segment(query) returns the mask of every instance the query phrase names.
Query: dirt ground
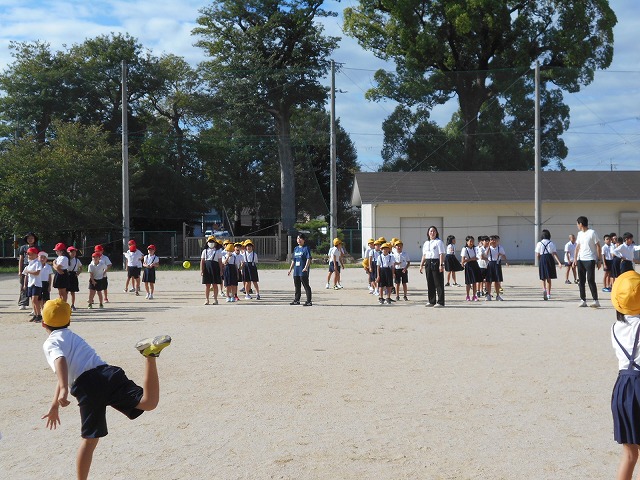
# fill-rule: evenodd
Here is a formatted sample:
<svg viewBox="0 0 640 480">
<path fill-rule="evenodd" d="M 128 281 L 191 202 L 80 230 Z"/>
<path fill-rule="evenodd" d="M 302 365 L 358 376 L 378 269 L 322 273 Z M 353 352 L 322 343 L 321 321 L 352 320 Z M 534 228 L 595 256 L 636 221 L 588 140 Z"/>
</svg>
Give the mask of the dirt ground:
<svg viewBox="0 0 640 480">
<path fill-rule="evenodd" d="M 343 275 L 344 290 L 325 290 L 326 270 L 318 266 L 311 271 L 314 307 L 290 306 L 294 284 L 284 271 L 260 271 L 262 299 L 206 306 L 198 271 L 159 272 L 155 300 L 123 292 L 124 273 L 110 273 L 110 302 L 102 309 L 86 309 L 86 272 L 81 279 L 81 290 L 71 328 L 85 338 L 107 362 L 123 367 L 132 380 L 142 381 L 143 357 L 132 347 L 139 338 L 168 333 L 174 340 L 158 360 L 162 389 L 160 407 L 131 422 L 113 409 L 108 414 L 110 434 L 101 440 L 94 456 L 91 478 L 100 479 L 368 479 L 613 479 L 621 449 L 613 440 L 609 396 L 618 371 L 609 330 L 616 317 L 607 293 L 600 292 L 601 309 L 578 308 L 578 286 L 556 281 L 551 301 L 543 301 L 535 267 L 506 267 L 503 302 L 465 303 L 463 287 L 446 288 L 446 309 L 425 308 L 425 279 L 411 268 L 409 300 L 382 307 L 368 293 L 362 269 L 347 269 Z M 62 425 L 50 432 L 41 418 L 51 402 L 56 380 L 41 351 L 46 332 L 17 307 L 17 274 L 0 276 L 0 325 L 5 333 L 0 347 L 0 479 L 74 479 L 75 452 L 79 441 L 79 415 L 76 403 L 61 410 Z"/>
</svg>

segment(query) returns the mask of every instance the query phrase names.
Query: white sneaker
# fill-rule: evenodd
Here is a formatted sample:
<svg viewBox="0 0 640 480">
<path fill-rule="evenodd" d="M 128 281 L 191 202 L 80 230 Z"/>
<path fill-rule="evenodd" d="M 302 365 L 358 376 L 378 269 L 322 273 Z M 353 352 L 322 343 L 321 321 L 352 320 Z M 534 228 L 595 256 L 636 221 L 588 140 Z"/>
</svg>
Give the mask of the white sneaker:
<svg viewBox="0 0 640 480">
<path fill-rule="evenodd" d="M 153 295 L 154 294 L 150 293 L 148 298 L 151 300 L 152 298 L 153 300 Z"/>
<path fill-rule="evenodd" d="M 496 295 L 496 300 L 499 301 L 503 301 L 503 299 L 500 295 Z"/>
<path fill-rule="evenodd" d="M 253 298 L 252 297 L 252 296 L 248 294 L 243 297 L 248 300 Z"/>
<path fill-rule="evenodd" d="M 342 285 L 338 283 L 337 285 L 336 285 L 338 289 L 342 289 L 344 287 Z"/>
<path fill-rule="evenodd" d="M 327 283 L 325 289 L 330 289 L 330 285 L 331 284 Z"/>
<path fill-rule="evenodd" d="M 596 300 L 589 306 L 592 308 L 600 308 L 600 304 L 598 300 Z"/>
<path fill-rule="evenodd" d="M 27 306 L 23 305 L 22 304 L 19 308 L 19 310 L 27 310 Z"/>
<path fill-rule="evenodd" d="M 137 290 L 134 288 L 130 288 L 129 292 L 134 292 Z"/>
<path fill-rule="evenodd" d="M 374 291 L 373 287 L 369 286 L 368 288 L 370 293 Z"/>
<path fill-rule="evenodd" d="M 148 299 L 150 298 L 150 294 L 148 293 L 147 293 L 145 298 Z"/>
<path fill-rule="evenodd" d="M 580 305 L 579 303 L 579 307 L 587 307 L 587 302 L 585 300 L 581 300 Z"/>
</svg>

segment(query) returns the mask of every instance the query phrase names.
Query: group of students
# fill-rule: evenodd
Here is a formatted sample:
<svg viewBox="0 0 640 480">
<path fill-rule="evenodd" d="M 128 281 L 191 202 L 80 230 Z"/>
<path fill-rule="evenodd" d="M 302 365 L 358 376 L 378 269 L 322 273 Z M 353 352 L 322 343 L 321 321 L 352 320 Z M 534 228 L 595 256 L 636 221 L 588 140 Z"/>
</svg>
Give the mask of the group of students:
<svg viewBox="0 0 640 480">
<path fill-rule="evenodd" d="M 156 247 L 152 244 L 147 247 L 147 253 L 145 256 L 138 248 L 134 239 L 128 241 L 128 250 L 123 253 L 127 267 L 127 276 L 124 288 L 124 293 L 135 293 L 136 297 L 140 295 L 140 276 L 142 272 L 142 282 L 144 283 L 146 294 L 146 299 L 153 300 L 154 296 L 156 279 L 156 271 L 159 266 L 159 258 L 156 254 Z"/>
<path fill-rule="evenodd" d="M 420 265 L 420 274 L 426 268 L 428 296 L 427 306 L 444 307 L 444 287 L 457 286 L 456 272 L 465 271 L 466 301 L 476 302 L 483 297 L 487 302 L 492 300 L 492 285 L 495 289 L 495 299 L 501 301 L 503 275 L 501 265 L 507 261 L 506 252 L 500 244 L 498 235 L 479 236 L 477 246 L 474 237 L 470 235 L 465 238 L 465 244 L 460 251 L 461 262 L 457 259 L 455 247 L 456 239 L 453 235 L 448 236 L 446 245 L 440 240 L 437 228 L 432 226 L 428 231 L 429 239 L 423 244 L 423 253 Z M 400 301 L 400 286 L 402 286 L 403 299 L 407 300 L 408 269 L 411 261 L 407 253 L 403 251 L 403 242 L 396 237 L 387 242 L 383 236 L 376 240 L 370 237 L 363 261 L 363 266 L 368 277 L 368 286 L 370 294 L 377 294 L 379 304 L 389 305 L 393 302 L 391 295 L 395 293 L 395 300 Z M 447 272 L 447 280 L 444 284 L 444 272 Z"/>
<path fill-rule="evenodd" d="M 227 239 L 222 241 L 212 235 L 207 237 L 207 242 L 201 254 L 200 267 L 200 272 L 202 279 L 202 283 L 205 287 L 205 305 L 217 305 L 219 292 L 226 298 L 226 302 L 232 303 L 239 301 L 238 292 L 238 285 L 242 284 L 241 293 L 245 293 L 245 299 L 252 299 L 253 288 L 255 288 L 256 299 L 260 301 L 259 280 L 257 265 L 258 257 L 254 250 L 253 242 L 249 239 L 234 243 Z M 213 290 L 213 303 L 209 298 Z"/>
</svg>

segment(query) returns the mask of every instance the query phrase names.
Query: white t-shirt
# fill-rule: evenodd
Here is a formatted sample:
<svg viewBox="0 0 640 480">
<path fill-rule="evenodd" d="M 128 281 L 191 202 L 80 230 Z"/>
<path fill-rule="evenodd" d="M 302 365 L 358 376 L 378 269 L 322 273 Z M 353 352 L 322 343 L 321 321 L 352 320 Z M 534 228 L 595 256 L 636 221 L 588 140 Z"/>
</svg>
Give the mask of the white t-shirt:
<svg viewBox="0 0 640 480">
<path fill-rule="evenodd" d="M 153 255 L 148 255 L 148 254 L 144 256 L 144 258 L 143 265 L 154 266 L 154 268 L 158 266 L 159 264 L 159 256 L 158 258 L 155 254 Z"/>
<path fill-rule="evenodd" d="M 106 271 L 107 267 L 104 263 L 100 262 L 99 261 L 98 264 L 93 263 L 93 262 L 89 264 L 88 269 L 89 274 L 93 274 L 93 279 L 95 280 L 99 280 L 103 279 Z"/>
<path fill-rule="evenodd" d="M 125 259 L 126 257 L 128 267 L 135 267 L 142 268 L 142 260 L 144 256 L 140 250 L 135 250 L 134 252 L 128 251 L 124 253 Z"/>
<path fill-rule="evenodd" d="M 201 260 L 202 259 L 206 261 L 215 260 L 216 253 L 220 251 L 213 248 L 206 247 L 208 248 L 203 249 L 201 256 Z"/>
<path fill-rule="evenodd" d="M 579 231 L 576 238 L 576 245 L 580 246 L 577 260 L 587 261 L 598 260 L 596 245 L 600 243 L 596 232 L 592 228 L 585 231 Z"/>
<path fill-rule="evenodd" d="M 103 254 L 101 256 L 100 262 L 105 264 L 108 268 L 109 267 L 113 264 L 112 263 L 109 258 L 109 257 Z"/>
<path fill-rule="evenodd" d="M 340 247 L 332 246 L 328 252 L 329 262 L 334 262 L 334 266 L 340 264 L 340 260 L 341 252 L 339 248 Z"/>
<path fill-rule="evenodd" d="M 397 269 L 405 269 L 410 260 L 408 255 L 407 253 L 403 251 L 404 252 L 397 252 L 394 254 L 395 262 L 400 263 L 394 267 Z"/>
<path fill-rule="evenodd" d="M 246 252 L 241 255 L 242 264 L 249 263 L 247 264 L 252 264 L 254 265 L 258 263 L 258 257 L 256 253 L 254 251 L 250 252 L 244 251 Z"/>
<path fill-rule="evenodd" d="M 69 264 L 69 260 L 66 256 L 62 255 L 60 255 L 52 262 L 55 270 L 55 266 L 59 266 L 64 270 L 68 270 Z"/>
<path fill-rule="evenodd" d="M 449 255 L 455 255 L 455 248 L 454 244 L 448 244 L 446 247 L 446 254 Z"/>
<path fill-rule="evenodd" d="M 616 322 L 613 327 L 611 337 L 612 344 L 619 362 L 619 370 L 626 370 L 629 365 L 629 360 L 616 341 L 613 334 L 614 330 L 617 338 L 620 343 L 630 355 L 632 352 L 637 330 L 640 326 L 640 316 L 625 315 L 627 322 L 617 321 Z M 635 362 L 640 365 L 640 347 L 636 353 Z"/>
<path fill-rule="evenodd" d="M 564 248 L 565 254 L 565 262 L 569 263 L 574 261 L 574 255 L 576 247 L 576 243 L 570 241 L 565 244 Z"/>
<path fill-rule="evenodd" d="M 106 363 L 98 356 L 93 348 L 87 344 L 85 340 L 67 328 L 62 328 L 51 332 L 51 333 L 43 345 L 44 354 L 48 363 L 55 373 L 55 360 L 60 357 L 65 357 L 67 363 L 69 383 L 70 387 L 83 372 L 90 370 Z"/>
<path fill-rule="evenodd" d="M 28 280 L 27 287 L 41 287 L 42 285 L 41 275 L 42 267 L 41 262 L 37 258 L 33 260 L 29 260 L 28 264 L 24 268 L 22 273 L 27 276 Z M 35 275 L 29 273 L 35 273 L 37 272 L 41 272 Z"/>
<path fill-rule="evenodd" d="M 69 266 L 68 271 L 71 272 L 78 272 L 82 264 L 80 260 L 78 258 L 74 257 L 69 259 Z"/>
<path fill-rule="evenodd" d="M 54 273 L 52 268 L 50 264 L 46 263 L 42 266 L 42 267 L 40 275 L 41 282 L 49 282 L 50 280 L 50 276 Z"/>
<path fill-rule="evenodd" d="M 601 252 L 604 259 L 605 260 L 612 260 L 613 258 L 613 252 L 614 246 L 610 244 L 609 245 L 605 244 L 602 247 Z"/>
<path fill-rule="evenodd" d="M 537 243 L 535 250 L 535 254 L 536 253 L 540 255 L 547 254 L 552 254 L 557 252 L 555 244 L 551 241 L 547 239 L 544 239 Z M 545 248 L 546 245 L 546 250 Z"/>
<path fill-rule="evenodd" d="M 439 259 L 439 254 L 446 254 L 446 251 L 444 243 L 441 239 L 427 240 L 423 245 L 423 257 L 426 259 Z"/>
<path fill-rule="evenodd" d="M 627 245 L 626 243 L 622 243 L 622 244 L 618 246 L 613 250 L 616 254 L 616 255 L 625 260 L 634 261 L 634 253 L 636 250 L 640 250 L 640 246 L 634 245 L 635 244 Z"/>
<path fill-rule="evenodd" d="M 476 260 L 478 257 L 478 247 L 469 247 L 465 245 L 461 249 L 461 257 L 462 259 L 467 258 L 467 260 Z"/>
</svg>

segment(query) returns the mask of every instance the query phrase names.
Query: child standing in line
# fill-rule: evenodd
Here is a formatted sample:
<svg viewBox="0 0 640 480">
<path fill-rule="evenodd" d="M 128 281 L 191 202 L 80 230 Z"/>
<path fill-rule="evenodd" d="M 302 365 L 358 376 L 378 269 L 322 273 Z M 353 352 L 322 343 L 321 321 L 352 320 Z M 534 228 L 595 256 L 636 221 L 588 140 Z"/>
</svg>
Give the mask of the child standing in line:
<svg viewBox="0 0 640 480">
<path fill-rule="evenodd" d="M 567 267 L 566 274 L 565 284 L 571 284 L 571 281 L 569 279 L 569 273 L 573 271 L 574 284 L 578 284 L 577 275 L 577 268 L 574 264 L 576 244 L 576 239 L 575 235 L 571 234 L 569 236 L 569 241 L 565 244 L 564 249 L 564 258 L 565 266 Z"/>
<path fill-rule="evenodd" d="M 102 292 L 104 288 L 104 274 L 106 271 L 106 265 L 101 261 L 100 254 L 95 251 L 92 255 L 92 261 L 88 267 L 88 271 L 90 278 L 88 287 L 89 291 L 88 308 L 92 309 L 96 292 L 97 292 L 99 301 L 99 308 L 104 308 Z"/>
<path fill-rule="evenodd" d="M 380 242 L 380 240 L 374 240 L 374 247 L 369 253 L 369 269 L 370 277 L 369 277 L 371 289 L 370 290 L 370 294 L 374 295 L 378 293 L 377 277 L 378 273 L 378 268 L 377 264 L 380 254 L 380 245 L 385 242 Z"/>
<path fill-rule="evenodd" d="M 154 288 L 156 279 L 156 270 L 159 265 L 159 257 L 155 254 L 156 250 L 155 244 L 147 246 L 148 254 L 143 257 L 143 266 L 144 270 L 143 275 L 143 281 L 145 286 L 146 296 L 147 300 L 153 299 Z"/>
<path fill-rule="evenodd" d="M 245 299 L 252 299 L 251 293 L 251 285 L 255 286 L 256 295 L 256 299 L 260 301 L 259 279 L 257 266 L 258 258 L 254 250 L 254 246 L 251 240 L 246 240 L 244 244 L 245 246 L 245 251 L 241 257 L 241 267 L 243 274 L 243 278 L 245 285 L 245 293 L 246 291 Z"/>
<path fill-rule="evenodd" d="M 480 269 L 481 275 L 481 280 L 477 287 L 478 294 L 477 292 L 477 297 L 486 296 L 488 290 L 487 283 L 487 265 L 488 265 L 486 253 L 489 247 L 489 236 L 480 235 L 477 239 L 478 240 L 477 253 L 477 259 L 478 265 Z"/>
<path fill-rule="evenodd" d="M 226 253 L 222 261 L 224 267 L 224 271 L 223 275 L 224 279 L 224 283 L 226 291 L 227 301 L 232 303 L 237 301 L 238 270 L 239 259 L 234 252 L 234 246 L 232 243 L 228 243 L 225 249 Z"/>
<path fill-rule="evenodd" d="M 391 245 L 388 243 L 383 243 L 381 246 L 382 253 L 378 259 L 378 264 L 377 282 L 379 289 L 379 303 L 384 306 L 385 302 L 384 296 L 386 292 L 386 304 L 391 305 L 391 288 L 393 284 L 393 269 L 395 266 L 395 259 L 391 254 Z"/>
<path fill-rule="evenodd" d="M 478 264 L 478 250 L 474 244 L 475 240 L 474 237 L 469 235 L 465 239 L 466 244 L 461 248 L 461 263 L 464 267 L 465 271 L 466 301 L 479 301 L 477 294 L 477 285 L 482 281 L 480 268 Z M 470 295 L 472 292 L 472 298 Z"/>
<path fill-rule="evenodd" d="M 455 236 L 449 235 L 447 238 L 446 252 L 445 257 L 445 270 L 447 273 L 447 280 L 445 286 L 447 287 L 451 285 L 456 286 L 462 286 L 457 283 L 456 276 L 456 272 L 465 270 L 464 269 L 458 260 L 455 254 L 455 247 L 456 241 Z M 451 279 L 453 279 L 453 283 L 449 284 Z"/>
<path fill-rule="evenodd" d="M 613 281 L 611 275 L 613 259 L 613 247 L 610 234 L 606 234 L 604 237 L 604 244 L 601 250 L 603 269 L 604 270 L 603 287 L 602 292 L 611 292 L 611 289 Z"/>
<path fill-rule="evenodd" d="M 139 251 L 134 241 L 134 243 L 129 246 L 129 250 L 123 254 L 125 256 L 127 267 L 127 277 L 124 290 L 125 293 L 129 292 L 135 292 L 136 296 L 139 296 L 140 286 L 140 275 L 142 268 L 142 260 L 144 256 L 140 250 Z M 131 281 L 131 288 L 129 291 L 129 284 Z"/>
<path fill-rule="evenodd" d="M 47 263 L 48 257 L 48 253 L 43 251 L 38 253 L 38 258 L 40 262 L 42 267 L 40 276 L 42 284 L 42 293 L 39 301 L 41 309 L 42 309 L 45 303 L 50 299 L 50 295 L 52 284 L 53 270 L 51 266 Z"/>
<path fill-rule="evenodd" d="M 617 480 L 631 480 L 638 459 L 640 446 L 640 424 L 637 416 L 640 409 L 640 350 L 639 346 L 640 330 L 640 275 L 633 271 L 627 271 L 619 276 L 613 286 L 611 294 L 611 301 L 616 311 L 616 320 L 612 326 L 611 337 L 612 344 L 618 361 L 618 375 L 611 396 L 611 407 L 613 422 L 614 440 L 623 446 L 622 453 L 617 475 Z"/>
<path fill-rule="evenodd" d="M 396 252 L 393 256 L 395 261 L 394 276 L 394 282 L 396 286 L 396 301 L 399 301 L 400 283 L 402 283 L 404 300 L 408 301 L 407 293 L 408 275 L 408 269 L 410 265 L 410 259 L 407 253 L 403 251 L 403 242 L 400 240 L 396 240 L 395 247 Z"/>
<path fill-rule="evenodd" d="M 69 280 L 69 286 L 68 290 L 70 294 L 71 298 L 71 307 L 72 311 L 76 311 L 75 302 L 75 296 L 76 292 L 79 292 L 79 275 L 81 272 L 82 263 L 77 257 L 78 251 L 74 246 L 70 246 L 66 249 L 69 256 L 69 266 L 68 270 Z"/>
<path fill-rule="evenodd" d="M 629 232 L 625 232 L 623 235 L 623 240 L 622 244 L 616 247 L 613 251 L 621 257 L 620 268 L 620 274 L 621 274 L 627 271 L 634 270 L 634 262 L 635 264 L 634 255 L 635 251 L 640 250 L 640 246 L 635 245 L 633 239 L 633 235 Z"/>
<path fill-rule="evenodd" d="M 54 276 L 53 287 L 58 289 L 59 297 L 63 299 L 66 303 L 68 297 L 69 277 L 68 273 L 69 261 L 66 250 L 66 246 L 62 243 L 57 243 L 53 250 L 56 253 L 57 257 L 53 262 L 52 267 L 54 271 Z"/>
<path fill-rule="evenodd" d="M 370 238 L 367 243 L 367 247 L 366 248 L 363 256 L 363 260 L 362 264 L 367 278 L 367 283 L 370 294 L 373 288 L 371 284 L 370 271 L 370 253 L 374 247 L 373 243 L 374 239 Z"/>
<path fill-rule="evenodd" d="M 330 280 L 333 273 L 334 279 L 334 283 L 333 288 L 336 290 L 343 288 L 340 283 L 340 276 L 341 268 L 343 267 L 342 262 L 342 256 L 340 246 L 341 246 L 341 242 L 339 238 L 335 238 L 333 241 L 333 246 L 328 250 L 329 269 L 327 279 L 326 289 L 330 289 Z"/>
<path fill-rule="evenodd" d="M 34 314 L 30 320 L 32 322 L 37 322 L 41 321 L 41 312 L 39 299 L 40 299 L 42 291 L 41 273 L 42 267 L 41 263 L 38 258 L 38 248 L 34 247 L 29 247 L 26 252 L 28 261 L 22 272 L 24 279 L 23 288 L 28 298 L 30 298 L 33 304 Z"/>
<path fill-rule="evenodd" d="M 543 300 L 546 301 L 551 298 L 551 280 L 557 278 L 556 263 L 558 264 L 558 268 L 562 268 L 562 264 L 560 261 L 554 243 L 549 239 L 551 238 L 549 230 L 542 230 L 541 240 L 537 243 L 535 251 L 536 257 L 538 261 L 539 271 L 539 277 L 542 282 L 543 290 Z"/>
<path fill-rule="evenodd" d="M 615 283 L 615 279 L 620 275 L 621 264 L 622 258 L 621 254 L 616 252 L 616 248 L 622 245 L 622 237 L 619 237 L 615 234 L 611 234 L 613 248 L 612 251 L 613 256 L 612 261 L 612 265 L 611 272 L 612 282 Z"/>
<path fill-rule="evenodd" d="M 104 303 L 109 303 L 108 294 L 108 272 L 113 264 L 110 259 L 104 252 L 104 248 L 99 244 L 94 247 L 94 253 L 100 253 L 100 261 L 105 264 L 106 268 L 103 279 L 103 284 L 104 288 L 103 293 L 103 297 Z"/>
<path fill-rule="evenodd" d="M 486 281 L 487 287 L 486 300 L 491 300 L 491 284 L 494 284 L 497 301 L 501 301 L 504 299 L 500 296 L 501 288 L 501 283 L 503 280 L 502 266 L 501 265 L 502 261 L 507 261 L 506 254 L 503 247 L 498 244 L 499 237 L 496 235 L 489 236 L 489 244 L 485 251 L 484 255 L 487 261 L 487 276 Z"/>
<path fill-rule="evenodd" d="M 67 407 L 71 403 L 68 398 L 69 393 L 77 399 L 80 411 L 82 440 L 76 458 L 76 475 L 79 480 L 88 479 L 94 451 L 100 438 L 107 435 L 106 407 L 111 406 L 131 419 L 135 419 L 144 412 L 155 409 L 159 401 L 159 383 L 156 360 L 162 350 L 171 343 L 171 336 L 164 335 L 142 340 L 136 343 L 135 347 L 145 358 L 143 386 L 139 386 L 129 379 L 121 368 L 106 364 L 86 341 L 69 329 L 71 310 L 69 305 L 60 298 L 47 303 L 43 311 L 42 325 L 49 336 L 42 346 L 47 361 L 57 378 L 53 401 L 48 411 L 41 419 L 46 419 L 46 428 L 55 429 L 60 424 L 59 407 Z"/>
</svg>

